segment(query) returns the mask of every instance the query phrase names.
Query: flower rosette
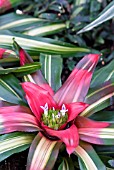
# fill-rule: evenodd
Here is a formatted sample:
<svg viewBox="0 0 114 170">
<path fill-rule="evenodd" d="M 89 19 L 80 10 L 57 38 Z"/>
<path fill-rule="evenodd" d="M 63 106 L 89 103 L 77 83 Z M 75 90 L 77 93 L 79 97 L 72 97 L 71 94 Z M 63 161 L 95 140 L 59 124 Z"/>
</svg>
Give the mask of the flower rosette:
<svg viewBox="0 0 114 170">
<path fill-rule="evenodd" d="M 79 154 L 81 154 L 82 151 L 85 155 L 85 151 L 80 147 L 82 146 L 86 148 L 90 146 L 85 147 L 86 143 L 80 143 L 81 141 L 85 141 L 89 143 L 98 144 L 107 144 L 107 141 L 101 139 L 102 132 L 111 124 L 107 122 L 94 121 L 89 118 L 82 116 L 82 114 L 84 115 L 85 110 L 89 110 L 91 105 L 85 102 L 85 98 L 88 92 L 88 91 L 93 73 L 100 56 L 99 54 L 88 54 L 78 63 L 68 78 L 62 86 L 54 93 L 53 89 L 49 85 L 45 80 L 40 70 L 28 76 L 32 82 L 28 82 L 20 83 L 24 91 L 25 95 L 29 108 L 24 106 L 15 106 L 1 107 L 0 110 L 1 126 L 0 133 L 2 134 L 9 133 L 17 131 L 32 132 L 38 132 L 38 133 L 32 143 L 29 151 L 27 167 L 28 170 L 52 169 L 57 158 L 58 153 L 62 143 L 64 143 L 68 154 L 76 153 L 81 157 L 86 158 Z M 33 61 L 27 53 L 23 49 L 18 46 L 19 53 L 20 59 L 20 64 L 22 65 L 33 62 Z M 111 97 L 114 87 L 110 84 L 111 90 L 109 90 L 109 85 L 108 88 L 107 94 L 110 93 L 109 97 Z M 94 168 L 93 164 L 90 168 Z M 90 136 L 94 134 L 94 136 Z M 86 160 L 89 165 L 88 161 Z M 99 159 L 96 160 L 99 161 Z"/>
</svg>

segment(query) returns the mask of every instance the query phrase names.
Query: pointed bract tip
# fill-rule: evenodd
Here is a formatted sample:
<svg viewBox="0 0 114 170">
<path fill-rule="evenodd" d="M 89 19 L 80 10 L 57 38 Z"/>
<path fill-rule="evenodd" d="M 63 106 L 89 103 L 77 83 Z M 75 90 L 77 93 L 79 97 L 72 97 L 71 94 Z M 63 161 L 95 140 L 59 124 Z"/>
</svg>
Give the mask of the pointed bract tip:
<svg viewBox="0 0 114 170">
<path fill-rule="evenodd" d="M 97 62 L 101 56 L 101 54 L 89 54 L 89 57 L 92 57 L 90 58 L 94 61 L 92 62 Z"/>
<path fill-rule="evenodd" d="M 66 148 L 67 152 L 70 158 L 70 156 L 75 150 L 75 147 L 72 147 L 70 146 Z"/>
</svg>

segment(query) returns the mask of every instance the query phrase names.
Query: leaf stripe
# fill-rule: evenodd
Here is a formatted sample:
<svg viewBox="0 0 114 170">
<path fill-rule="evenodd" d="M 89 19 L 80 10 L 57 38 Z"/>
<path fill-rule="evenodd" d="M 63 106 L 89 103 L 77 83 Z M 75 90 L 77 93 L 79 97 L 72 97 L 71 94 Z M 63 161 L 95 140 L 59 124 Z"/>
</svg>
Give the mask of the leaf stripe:
<svg viewBox="0 0 114 170">
<path fill-rule="evenodd" d="M 3 154 L 1 153 L 6 152 L 15 148 L 19 147 L 23 145 L 28 144 L 32 142 L 33 138 L 32 136 L 17 136 L 17 137 L 6 139 L 5 141 L 1 141 L 0 144 L 0 154 Z"/>
<path fill-rule="evenodd" d="M 80 146 L 78 146 L 77 148 L 76 146 L 75 153 L 77 153 L 78 156 L 80 156 L 80 158 L 84 161 L 85 165 L 87 168 L 87 170 L 98 170 L 96 166 L 91 158 L 85 150 Z"/>
<path fill-rule="evenodd" d="M 22 24 L 25 25 L 29 23 L 38 22 L 39 21 L 43 21 L 41 19 L 33 18 L 28 18 L 24 19 L 19 19 L 21 20 L 11 22 L 7 24 L 5 24 L 1 26 L 0 25 L 0 30 L 4 29 L 8 29 L 16 26 L 16 27 L 22 25 Z"/>
<path fill-rule="evenodd" d="M 105 96 L 97 101 L 86 108 L 80 115 L 81 116 L 86 116 L 87 117 L 91 115 L 92 113 L 93 110 L 94 112 L 94 108 L 98 106 L 99 105 L 100 105 L 108 99 L 112 97 L 114 95 L 114 91 L 113 93 L 111 93 Z"/>
<path fill-rule="evenodd" d="M 0 78 L 0 83 L 4 84 L 2 85 L 4 86 L 9 90 L 16 96 L 20 99 L 21 99 L 19 95 L 10 87 L 12 86 L 10 86 L 1 79 Z"/>
</svg>

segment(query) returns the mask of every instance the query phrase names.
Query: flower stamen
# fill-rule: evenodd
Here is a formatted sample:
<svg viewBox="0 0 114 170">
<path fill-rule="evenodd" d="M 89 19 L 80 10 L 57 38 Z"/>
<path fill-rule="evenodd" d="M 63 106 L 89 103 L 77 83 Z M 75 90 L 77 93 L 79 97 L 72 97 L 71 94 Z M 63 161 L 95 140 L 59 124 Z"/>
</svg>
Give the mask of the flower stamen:
<svg viewBox="0 0 114 170">
<path fill-rule="evenodd" d="M 46 102 L 45 106 L 40 106 L 43 110 L 44 111 L 41 117 L 41 119 L 45 125 L 53 129 L 58 130 L 61 126 L 67 122 L 68 116 L 67 111 L 68 113 L 68 108 L 67 110 L 64 104 L 62 105 L 62 109 L 60 110 L 55 110 L 55 109 L 53 106 L 52 109 L 48 109 L 48 105 Z"/>
</svg>

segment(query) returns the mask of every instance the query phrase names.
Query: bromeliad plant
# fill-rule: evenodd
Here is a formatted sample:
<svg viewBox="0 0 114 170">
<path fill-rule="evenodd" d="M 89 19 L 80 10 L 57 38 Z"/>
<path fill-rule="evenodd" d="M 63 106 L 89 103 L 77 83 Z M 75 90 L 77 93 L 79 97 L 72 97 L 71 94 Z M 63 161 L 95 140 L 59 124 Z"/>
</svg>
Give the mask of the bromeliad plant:
<svg viewBox="0 0 114 170">
<path fill-rule="evenodd" d="M 67 158 L 67 154 L 72 158 L 72 154 L 78 155 L 80 169 L 95 170 L 106 169 L 106 167 L 100 159 L 93 148 L 91 144 L 104 145 L 112 145 L 114 141 L 113 128 L 112 124 L 107 121 L 95 121 L 87 117 L 107 106 L 106 104 L 109 100 L 114 94 L 114 88 L 112 84 L 108 82 L 100 88 L 93 92 L 91 92 L 86 98 L 90 84 L 93 73 L 100 56 L 99 54 L 89 54 L 84 57 L 76 66 L 68 78 L 62 86 L 54 93 L 53 89 L 49 85 L 45 80 L 40 70 L 36 71 L 36 72 L 29 75 L 24 76 L 24 80 L 26 80 L 26 82 L 21 83 L 22 88 L 24 91 L 27 102 L 29 107 L 20 105 L 0 107 L 0 134 L 4 134 L 11 133 L 16 131 L 29 133 L 33 135 L 29 141 L 31 145 L 28 156 L 27 166 L 27 170 L 48 170 L 53 168 L 58 156 L 59 152 L 61 156 L 63 151 Z M 33 62 L 32 58 L 15 42 L 14 43 L 15 47 L 17 48 L 20 59 L 21 66 Z M 57 169 L 68 169 L 72 167 L 69 167 L 66 157 Z M 3 153 L 4 155 L 3 149 L 1 149 L 1 157 Z M 65 152 L 64 147 L 65 145 L 67 153 Z M 3 48 L 1 52 L 3 56 Z M 75 165 L 72 165 L 73 170 Z M 34 139 L 33 138 L 35 134 L 36 135 Z M 3 138 L 1 142 L 2 145 Z M 6 147 L 10 150 L 10 148 Z"/>
</svg>

